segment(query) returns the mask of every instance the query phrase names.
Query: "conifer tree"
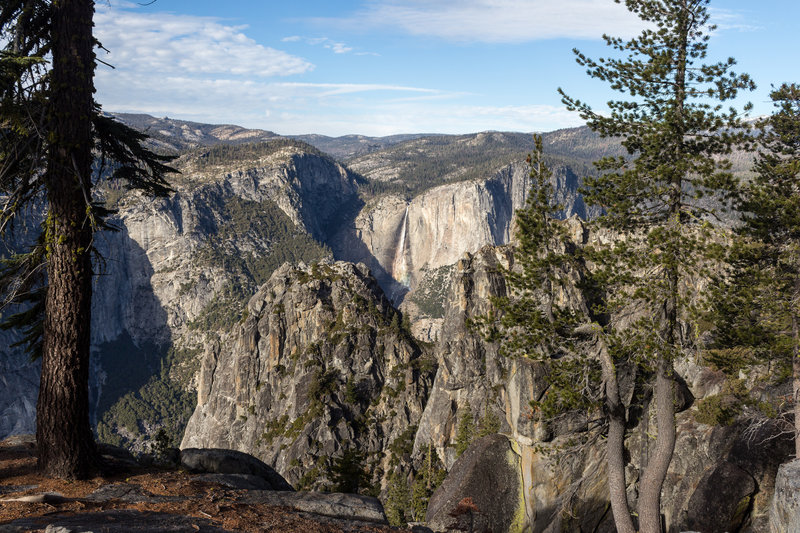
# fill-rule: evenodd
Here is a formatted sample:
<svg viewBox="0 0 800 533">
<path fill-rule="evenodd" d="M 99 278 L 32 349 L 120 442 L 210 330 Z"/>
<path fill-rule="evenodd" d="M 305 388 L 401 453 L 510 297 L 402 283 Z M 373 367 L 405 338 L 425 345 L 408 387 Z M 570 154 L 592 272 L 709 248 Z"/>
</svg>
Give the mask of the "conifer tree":
<svg viewBox="0 0 800 533">
<path fill-rule="evenodd" d="M 464 408 L 458 423 L 455 447 L 455 451 L 456 457 L 460 457 L 469 446 L 475 435 L 475 423 L 470 405 L 468 402 Z"/>
<path fill-rule="evenodd" d="M 709 354 L 719 366 L 736 375 L 743 365 L 767 361 L 777 374 L 787 373 L 792 376 L 794 421 L 791 430 L 795 437 L 796 456 L 800 457 L 800 327 L 800 89 L 797 84 L 784 84 L 770 93 L 776 109 L 770 117 L 760 121 L 759 152 L 754 165 L 755 177 L 745 186 L 737 206 L 742 215 L 742 224 L 736 227 L 738 239 L 732 254 L 732 268 L 727 272 L 718 291 L 713 317 L 716 324 L 715 341 Z"/>
<path fill-rule="evenodd" d="M 88 386 L 93 237 L 95 232 L 105 227 L 105 217 L 110 213 L 95 199 L 93 186 L 101 176 L 120 180 L 129 188 L 137 188 L 156 195 L 170 192 L 164 177 L 171 169 L 165 165 L 167 160 L 142 147 L 144 136 L 102 115 L 94 99 L 95 40 L 92 34 L 94 3 L 90 0 L 7 0 L 0 8 L 0 36 L 4 46 L 0 54 L 0 192 L 3 198 L 0 228 L 4 233 L 22 212 L 44 204 L 46 214 L 41 237 L 31 252 L 14 257 L 3 270 L 0 287 L 6 290 L 5 304 L 34 300 L 33 312 L 22 318 L 30 324 L 28 339 L 33 346 L 41 345 L 42 369 L 37 411 L 37 450 L 39 466 L 46 475 L 67 478 L 86 478 L 98 464 L 89 418 Z M 28 292 L 31 273 L 46 271 L 46 289 Z"/>
<path fill-rule="evenodd" d="M 724 111 L 722 103 L 735 97 L 739 91 L 755 87 L 748 76 L 734 73 L 734 59 L 710 64 L 701 63 L 706 57 L 710 30 L 707 0 L 625 0 L 624 4 L 646 24 L 646 29 L 630 40 L 604 36 L 606 43 L 621 56 L 594 60 L 575 50 L 578 63 L 586 68 L 589 76 L 607 82 L 613 89 L 629 95 L 629 99 L 608 102 L 608 114 L 596 112 L 587 104 L 560 91 L 567 108 L 579 112 L 590 128 L 602 136 L 619 138 L 630 156 L 621 158 L 606 157 L 595 163 L 602 175 L 586 181 L 585 200 L 606 209 L 596 225 L 618 232 L 619 239 L 593 256 L 607 294 L 606 308 L 609 315 L 618 316 L 624 309 L 631 315 L 628 327 L 614 332 L 615 344 L 625 347 L 636 360 L 651 371 L 655 407 L 656 433 L 653 445 L 646 448 L 647 463 L 641 465 L 638 506 L 639 529 L 644 533 L 661 532 L 661 491 L 674 450 L 676 436 L 673 391 L 673 362 L 691 347 L 691 335 L 686 335 L 681 324 L 690 324 L 690 315 L 699 295 L 687 290 L 692 280 L 709 274 L 708 266 L 717 257 L 712 221 L 737 186 L 724 157 L 745 138 L 741 114 L 732 108 Z M 633 532 L 633 524 L 614 509 L 618 531 Z"/>
<path fill-rule="evenodd" d="M 602 311 L 601 291 L 586 265 L 579 243 L 569 237 L 567 224 L 556 219 L 564 207 L 553 202 L 552 174 L 542 160 L 542 137 L 537 135 L 534 139 L 534 150 L 529 156 L 531 187 L 525 207 L 516 213 L 517 232 L 513 268 L 502 270 L 507 284 L 507 295 L 492 300 L 500 316 L 481 317 L 476 322 L 490 340 L 501 340 L 500 351 L 505 356 L 530 358 L 545 365 L 546 395 L 532 404 L 546 423 L 561 417 L 579 415 L 588 420 L 589 413 L 600 414 L 599 420 L 594 420 L 579 446 L 596 442 L 598 437 L 605 434 L 609 496 L 618 531 L 634 531 L 626 494 L 624 448 L 626 412 L 620 397 L 618 377 L 619 370 L 630 364 L 623 349 L 615 351 L 613 330 Z"/>
</svg>

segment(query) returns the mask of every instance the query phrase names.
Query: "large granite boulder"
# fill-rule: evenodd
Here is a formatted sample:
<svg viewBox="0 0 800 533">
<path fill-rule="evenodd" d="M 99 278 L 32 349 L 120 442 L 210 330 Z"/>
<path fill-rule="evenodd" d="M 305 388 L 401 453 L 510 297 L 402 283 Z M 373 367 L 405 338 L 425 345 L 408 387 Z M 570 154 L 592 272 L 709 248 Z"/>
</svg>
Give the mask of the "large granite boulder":
<svg viewBox="0 0 800 533">
<path fill-rule="evenodd" d="M 264 480 L 268 483 L 269 487 L 259 486 L 257 488 L 267 488 L 280 491 L 294 491 L 293 487 L 279 474 L 272 468 L 253 456 L 239 451 L 223 449 L 207 449 L 187 448 L 180 451 L 180 462 L 182 466 L 191 472 L 198 473 L 221 474 L 253 476 Z"/>
<path fill-rule="evenodd" d="M 769 527 L 771 533 L 794 533 L 800 531 L 800 459 L 796 459 L 780 466 L 775 481 L 775 489 L 769 516 Z"/>
<path fill-rule="evenodd" d="M 503 435 L 495 434 L 474 441 L 455 463 L 443 483 L 431 497 L 426 517 L 426 524 L 435 530 L 444 530 L 454 527 L 468 527 L 473 531 L 501 533 L 522 531 L 526 520 L 526 514 L 520 465 L 520 458 L 511 441 Z"/>
<path fill-rule="evenodd" d="M 689 528 L 706 533 L 724 533 L 730 531 L 739 531 L 746 517 L 757 487 L 752 475 L 733 463 L 727 461 L 709 468 L 692 495 L 689 501 L 687 512 L 688 517 L 687 524 Z"/>
</svg>

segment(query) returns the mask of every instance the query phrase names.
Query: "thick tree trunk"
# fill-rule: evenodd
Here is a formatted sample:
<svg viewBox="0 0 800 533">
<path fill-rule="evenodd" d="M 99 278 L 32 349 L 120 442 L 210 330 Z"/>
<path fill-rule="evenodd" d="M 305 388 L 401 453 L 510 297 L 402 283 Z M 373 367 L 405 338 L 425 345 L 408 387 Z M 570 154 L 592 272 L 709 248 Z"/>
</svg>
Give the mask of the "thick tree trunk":
<svg viewBox="0 0 800 533">
<path fill-rule="evenodd" d="M 640 520 L 639 526 L 642 533 L 658 533 L 662 532 L 660 507 L 662 487 L 673 455 L 676 438 L 676 430 L 674 410 L 672 368 L 666 357 L 662 357 L 658 360 L 655 394 L 657 430 L 657 436 L 648 467 L 643 473 L 641 481 L 638 507 Z"/>
<path fill-rule="evenodd" d="M 627 498 L 627 486 L 625 476 L 624 443 L 626 416 L 624 406 L 621 401 L 619 391 L 619 385 L 615 366 L 605 346 L 600 345 L 600 358 L 606 395 L 606 407 L 609 425 L 608 436 L 606 445 L 607 455 L 608 483 L 610 502 L 617 533 L 636 533 L 634 527 Z"/>
<path fill-rule="evenodd" d="M 88 477 L 96 463 L 96 451 L 90 426 L 88 388 L 92 273 L 90 251 L 93 229 L 87 210 L 87 202 L 90 198 L 94 61 L 92 31 L 93 2 L 89 0 L 54 0 L 52 25 L 53 67 L 51 75 L 50 148 L 46 179 L 49 209 L 46 225 L 48 287 L 45 316 L 41 381 L 37 409 L 38 465 L 46 475 L 71 479 Z"/>
</svg>

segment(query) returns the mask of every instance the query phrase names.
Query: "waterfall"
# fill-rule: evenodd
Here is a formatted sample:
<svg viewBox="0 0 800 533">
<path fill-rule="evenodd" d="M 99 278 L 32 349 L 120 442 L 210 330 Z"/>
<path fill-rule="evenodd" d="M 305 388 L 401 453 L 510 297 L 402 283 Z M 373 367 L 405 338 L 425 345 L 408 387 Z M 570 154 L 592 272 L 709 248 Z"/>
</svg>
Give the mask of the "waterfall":
<svg viewBox="0 0 800 533">
<path fill-rule="evenodd" d="M 400 234 L 392 266 L 392 274 L 396 281 L 406 286 L 409 286 L 409 278 L 408 257 L 406 251 L 406 240 L 408 221 L 408 206 L 407 204 L 401 224 Z"/>
</svg>

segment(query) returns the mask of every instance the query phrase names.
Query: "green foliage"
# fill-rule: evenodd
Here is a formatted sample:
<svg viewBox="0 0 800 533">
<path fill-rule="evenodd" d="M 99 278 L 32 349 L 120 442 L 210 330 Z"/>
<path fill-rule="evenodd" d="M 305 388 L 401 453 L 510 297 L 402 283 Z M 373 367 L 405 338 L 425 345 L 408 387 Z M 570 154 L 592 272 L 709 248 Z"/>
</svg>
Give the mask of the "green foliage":
<svg viewBox="0 0 800 533">
<path fill-rule="evenodd" d="M 272 201 L 256 202 L 234 196 L 226 199 L 220 209 L 224 218 L 214 235 L 210 237 L 206 246 L 198 252 L 197 259 L 198 263 L 223 268 L 234 280 L 224 287 L 189 326 L 204 331 L 227 329 L 241 320 L 247 301 L 255 290 L 268 279 L 276 269 L 286 262 L 294 264 L 301 262 L 312 263 L 331 256 L 330 250 L 296 226 L 286 214 Z M 237 249 L 232 243 L 236 241 L 243 242 L 245 248 L 260 248 L 268 242 L 268 252 L 255 254 L 250 251 Z"/>
<path fill-rule="evenodd" d="M 458 424 L 456 437 L 455 448 L 456 457 L 460 457 L 469 446 L 475 436 L 476 431 L 475 422 L 471 408 L 468 403 L 467 403 L 463 410 Z"/>
<path fill-rule="evenodd" d="M 189 381 L 194 374 L 199 363 L 197 350 L 182 350 L 173 347 L 169 349 L 160 361 L 160 371 L 148 378 L 138 389 L 123 394 L 106 408 L 114 388 L 110 389 L 108 399 L 101 398 L 98 414 L 97 434 L 100 441 L 121 446 L 132 444 L 137 439 L 148 438 L 149 432 L 155 428 L 162 429 L 168 437 L 169 447 L 177 447 L 180 443 L 184 429 L 196 406 L 196 394 L 188 388 Z M 142 358 L 130 351 L 134 363 L 142 364 Z M 113 377 L 123 384 L 125 376 L 117 374 Z M 125 390 L 118 386 L 118 391 Z"/>
<path fill-rule="evenodd" d="M 429 443 L 422 461 L 422 466 L 415 477 L 412 483 L 410 509 L 410 514 L 413 520 L 423 522 L 425 518 L 430 498 L 438 487 L 442 484 L 447 474 L 447 472 L 438 457 L 431 443 Z"/>
<path fill-rule="evenodd" d="M 368 198 L 385 194 L 403 195 L 409 198 L 420 194 L 429 189 L 443 184 L 490 177 L 513 162 L 522 160 L 528 148 L 530 136 L 526 134 L 497 132 L 485 132 L 466 136 L 444 135 L 429 136 L 400 143 L 380 151 L 379 156 L 383 161 L 382 165 L 398 169 L 397 178 L 391 181 L 369 180 L 359 187 L 360 194 Z M 585 148 L 576 158 L 573 153 L 552 154 L 547 157 L 551 165 L 570 168 L 581 174 L 593 172 L 588 154 Z M 348 160 L 348 164 L 357 168 L 361 162 L 367 163 L 377 155 L 367 154 Z M 560 132 L 555 132 L 547 135 L 556 138 Z M 618 145 L 610 150 L 620 151 Z M 581 145 L 580 140 L 573 145 Z"/>
<path fill-rule="evenodd" d="M 371 490 L 370 478 L 364 466 L 366 457 L 364 453 L 355 449 L 345 449 L 341 456 L 334 459 L 330 468 L 331 480 L 333 483 L 333 491 L 337 492 L 359 494 Z"/>
<path fill-rule="evenodd" d="M 182 158 L 189 160 L 201 170 L 221 166 L 228 168 L 237 163 L 244 163 L 256 162 L 262 158 L 268 157 L 286 148 L 293 148 L 303 152 L 328 159 L 327 155 L 307 143 L 297 140 L 286 138 L 277 138 L 260 142 L 236 144 L 220 144 L 209 147 L 204 147 L 189 152 Z"/>
<path fill-rule="evenodd" d="M 390 464 L 393 466 L 398 465 L 404 457 L 410 457 L 413 451 L 414 441 L 418 426 L 417 425 L 413 425 L 406 428 L 397 438 L 393 440 L 388 449 L 390 453 Z"/>
<path fill-rule="evenodd" d="M 450 281 L 453 271 L 454 265 L 447 265 L 429 271 L 425 271 L 423 278 L 414 292 L 411 299 L 419 308 L 421 312 L 433 318 L 443 318 L 445 311 L 445 302 L 450 285 Z"/>
<path fill-rule="evenodd" d="M 517 245 L 514 250 L 514 269 L 501 268 L 507 287 L 506 296 L 491 299 L 497 312 L 474 319 L 473 324 L 488 340 L 500 341 L 500 353 L 509 357 L 524 357 L 540 361 L 547 366 L 548 394 L 534 403 L 534 407 L 548 419 L 572 410 L 587 410 L 597 407 L 602 398 L 598 395 L 599 369 L 596 362 L 581 356 L 581 344 L 586 336 L 578 331 L 578 327 L 595 324 L 595 331 L 603 331 L 598 323 L 604 318 L 591 312 L 598 305 L 595 282 L 585 266 L 581 248 L 570 241 L 565 224 L 556 218 L 562 207 L 554 202 L 550 171 L 542 160 L 542 137 L 534 136 L 535 151 L 528 157 L 532 183 L 525 207 L 517 212 Z"/>
<path fill-rule="evenodd" d="M 410 506 L 411 500 L 411 495 L 408 484 L 407 476 L 398 470 L 393 473 L 389 479 L 387 491 L 387 497 L 384 506 L 389 523 L 393 526 L 404 526 L 412 519 Z"/>
<path fill-rule="evenodd" d="M 732 380 L 726 382 L 722 391 L 718 394 L 712 395 L 697 402 L 697 408 L 694 413 L 694 417 L 698 422 L 710 425 L 731 425 L 742 411 L 743 407 L 749 403 L 752 403 L 749 396 L 749 392 L 742 380 Z"/>
<path fill-rule="evenodd" d="M 318 368 L 314 373 L 309 385 L 308 392 L 308 396 L 312 404 L 322 401 L 324 397 L 329 396 L 337 392 L 339 388 L 339 371 L 334 368 L 327 370 Z"/>
<path fill-rule="evenodd" d="M 27 2 L 4 2 L 0 8 L 0 111 L 2 130 L 0 137 L 0 196 L 4 198 L 0 218 L 0 236 L 6 238 L 15 221 L 25 217 L 28 210 L 43 213 L 62 182 L 63 165 L 53 163 L 59 157 L 71 157 L 73 166 L 96 157 L 89 174 L 80 177 L 83 193 L 79 219 L 58 221 L 83 228 L 92 233 L 112 229 L 107 220 L 113 212 L 100 202 L 95 201 L 93 193 L 108 181 L 155 196 L 166 196 L 171 190 L 165 176 L 175 171 L 167 165 L 173 158 L 156 154 L 145 147 L 145 135 L 103 114 L 90 91 L 90 84 L 72 88 L 73 92 L 86 93 L 72 98 L 70 109 L 55 109 L 56 96 L 64 92 L 50 87 L 56 71 L 61 77 L 70 70 L 90 81 L 94 74 L 94 57 L 68 58 L 62 50 L 53 50 L 53 41 L 60 37 L 58 26 L 52 23 L 53 9 L 62 8 L 58 3 L 36 0 Z M 43 270 L 48 246 L 47 235 L 45 231 L 28 252 L 23 271 L 17 265 L 6 263 L 0 266 L 0 311 L 9 306 L 21 304 L 24 312 L 14 314 L 8 327 L 22 327 L 25 335 L 23 343 L 34 358 L 40 355 L 40 338 L 43 332 L 44 288 L 47 282 L 41 275 L 29 277 L 30 273 Z M 69 123 L 72 131 L 83 126 L 90 130 L 90 137 L 83 140 L 76 138 L 60 139 L 55 131 Z M 76 28 L 69 37 L 74 43 L 92 41 L 91 29 Z M 52 62 L 54 56 L 63 57 L 55 70 Z M 81 255 L 90 250 L 80 248 L 73 253 Z M 74 14 L 75 7 L 63 11 Z M 80 321 L 89 321 L 88 316 L 81 316 Z"/>
<path fill-rule="evenodd" d="M 742 213 L 743 224 L 738 227 L 736 245 L 730 255 L 732 267 L 719 277 L 713 293 L 715 299 L 711 319 L 716 323 L 713 348 L 745 351 L 757 360 L 775 362 L 779 369 L 789 366 L 798 353 L 798 334 L 796 328 L 800 314 L 797 304 L 800 293 L 800 157 L 800 86 L 785 84 L 770 93 L 777 109 L 774 114 L 760 123 L 761 131 L 759 140 L 761 148 L 755 164 L 756 176 L 744 188 L 737 204 Z"/>
<path fill-rule="evenodd" d="M 488 402 L 487 404 L 484 413 L 479 422 L 478 429 L 478 438 L 498 433 L 501 428 L 501 421 L 494 411 L 490 409 Z"/>
<path fill-rule="evenodd" d="M 707 56 L 709 24 L 708 0 L 685 2 L 666 0 L 625 0 L 626 7 L 644 22 L 645 30 L 629 40 L 604 36 L 613 56 L 594 60 L 575 49 L 576 59 L 590 77 L 604 81 L 627 98 L 607 102 L 608 112 L 597 113 L 587 104 L 558 89 L 567 108 L 579 112 L 589 127 L 602 137 L 619 139 L 628 156 L 606 156 L 594 163 L 601 174 L 585 179 L 584 198 L 588 203 L 603 207 L 605 213 L 596 219 L 594 226 L 617 233 L 614 243 L 586 249 L 594 267 L 594 278 L 603 291 L 603 303 L 595 305 L 595 312 L 612 316 L 637 311 L 626 328 L 604 328 L 612 363 L 624 357 L 641 367 L 643 376 L 652 376 L 658 424 L 654 449 L 656 454 L 640 476 L 639 526 L 644 532 L 660 529 L 660 495 L 675 443 L 673 384 L 673 360 L 692 349 L 692 336 L 682 334 L 682 323 L 694 324 L 706 294 L 685 288 L 698 279 L 708 279 L 719 267 L 721 242 L 720 233 L 710 222 L 728 207 L 738 187 L 726 155 L 750 140 L 742 115 L 734 107 L 724 110 L 722 103 L 734 99 L 740 91 L 756 87 L 747 75 L 734 73 L 735 59 L 703 65 Z M 625 494 L 612 494 L 616 526 L 625 531 L 634 530 L 627 508 Z M 614 380 L 615 369 L 606 362 L 606 388 Z M 607 452 L 620 459 L 620 446 Z M 619 399 L 618 388 L 612 394 Z"/>
</svg>

